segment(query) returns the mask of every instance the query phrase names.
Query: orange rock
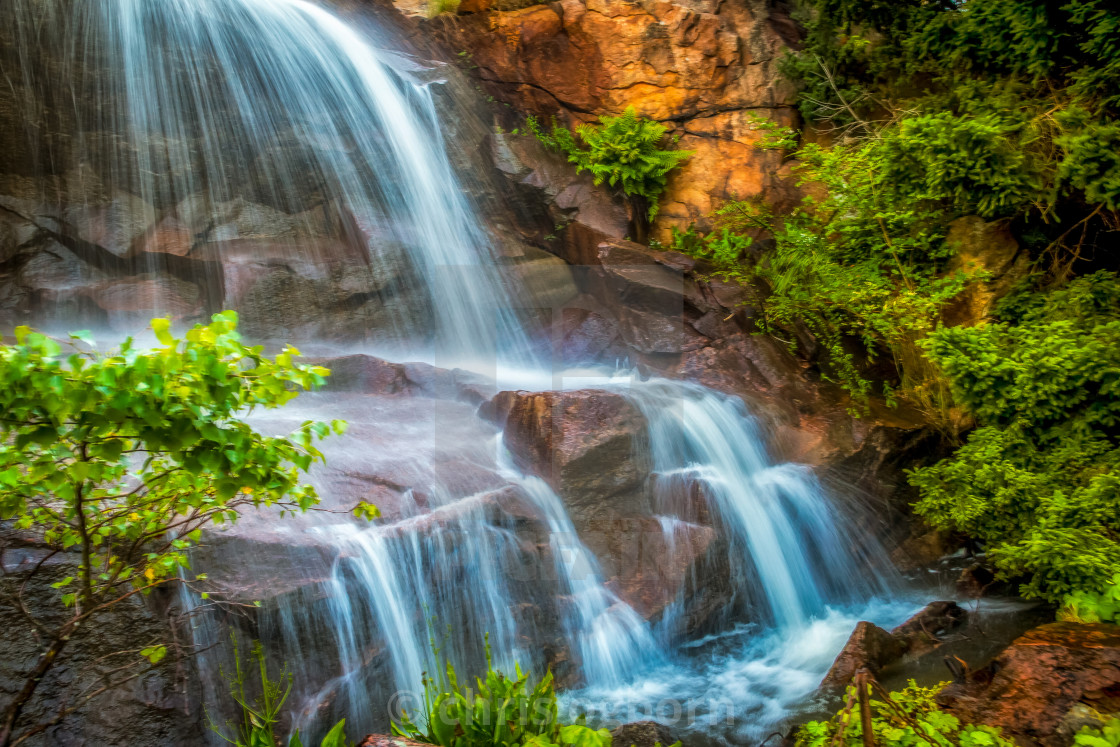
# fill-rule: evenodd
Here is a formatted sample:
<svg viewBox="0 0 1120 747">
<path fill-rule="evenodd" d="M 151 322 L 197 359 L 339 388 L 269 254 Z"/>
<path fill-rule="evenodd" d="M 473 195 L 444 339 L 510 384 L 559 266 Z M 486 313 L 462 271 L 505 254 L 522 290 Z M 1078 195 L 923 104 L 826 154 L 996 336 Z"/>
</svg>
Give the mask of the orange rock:
<svg viewBox="0 0 1120 747">
<path fill-rule="evenodd" d="M 756 148 L 760 135 L 751 116 L 774 119 L 785 125 L 794 124 L 793 89 L 778 75 L 777 60 L 795 34 L 791 20 L 776 10 L 730 3 L 660 0 L 562 0 L 556 3 L 503 12 L 479 12 L 431 24 L 452 49 L 468 49 L 480 75 L 494 95 L 527 112 L 544 116 L 558 115 L 562 122 L 593 121 L 598 114 L 617 114 L 632 105 L 641 115 L 665 122 L 683 136 L 679 146 L 697 153 L 671 178 L 654 235 L 665 240 L 671 226 L 684 227 L 705 217 L 727 200 L 784 195 L 781 155 Z M 486 0 L 472 0 L 482 9 Z"/>
</svg>

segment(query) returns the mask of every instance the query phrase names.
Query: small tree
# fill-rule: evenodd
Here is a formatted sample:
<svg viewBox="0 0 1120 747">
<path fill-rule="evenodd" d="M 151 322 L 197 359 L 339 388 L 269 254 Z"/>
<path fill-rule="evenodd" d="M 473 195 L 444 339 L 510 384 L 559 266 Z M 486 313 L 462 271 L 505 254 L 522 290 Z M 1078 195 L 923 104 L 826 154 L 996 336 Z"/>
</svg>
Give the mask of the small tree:
<svg viewBox="0 0 1120 747">
<path fill-rule="evenodd" d="M 328 369 L 292 363 L 299 351 L 289 347 L 273 359 L 240 341 L 235 312 L 216 314 L 209 326 L 195 326 L 181 339 L 172 336 L 167 318 L 151 322 L 159 345 L 142 350 L 129 338 L 115 352 L 92 351 L 85 333 L 72 334 L 66 353 L 57 341 L 24 327 L 15 329 L 15 345 L 0 345 L 0 517 L 18 533 L 47 547 L 46 555 L 25 574 L 33 577 L 50 557 L 62 552 L 77 553 L 76 574 L 56 581 L 62 615 L 33 614 L 22 595 L 26 577 L 11 599 L 43 640 L 42 654 L 0 716 L 0 746 L 14 745 L 60 721 L 77 706 L 61 710 L 50 723 L 27 726 L 17 734 L 21 712 L 69 642 L 87 630 L 98 615 L 136 595 L 145 595 L 188 570 L 187 553 L 206 525 L 232 523 L 244 507 L 279 506 L 282 513 L 307 509 L 319 501 L 313 488 L 300 483 L 301 473 L 323 457 L 312 443 L 333 431 L 341 434 L 346 424 L 307 422 L 287 438 L 257 434 L 242 418 L 257 407 L 275 408 L 325 381 Z M 167 649 L 157 643 L 131 653 L 133 671 L 160 662 Z"/>
</svg>

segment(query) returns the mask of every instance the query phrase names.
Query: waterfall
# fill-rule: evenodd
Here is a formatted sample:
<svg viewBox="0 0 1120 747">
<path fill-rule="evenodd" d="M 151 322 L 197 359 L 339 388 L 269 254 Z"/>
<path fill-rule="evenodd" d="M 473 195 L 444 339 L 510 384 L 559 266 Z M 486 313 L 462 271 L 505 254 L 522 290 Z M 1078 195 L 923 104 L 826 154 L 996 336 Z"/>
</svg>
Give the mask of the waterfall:
<svg viewBox="0 0 1120 747">
<path fill-rule="evenodd" d="M 806 467 L 773 462 L 743 402 L 692 384 L 601 373 L 599 387 L 623 394 L 646 418 L 651 456 L 650 503 L 670 551 L 704 508 L 723 537 L 725 579 L 691 578 L 693 586 L 717 581 L 731 586 L 720 629 L 702 640 L 687 640 L 683 594 L 652 624 L 625 601 L 575 527 L 562 496 L 541 478 L 517 471 L 503 453 L 500 428 L 480 417 L 477 405 L 430 396 L 307 395 L 278 414 L 254 415 L 253 424 L 279 435 L 308 419 L 346 418 L 351 434 L 324 447 L 329 464 L 311 473 L 329 512 L 282 523 L 267 513 L 247 516 L 233 531 L 210 535 L 195 567 L 235 568 L 254 581 L 225 595 L 254 612 L 211 616 L 200 598 L 183 592 L 183 605 L 197 607 L 193 629 L 210 702 L 224 698 L 215 665 L 224 657 L 222 625 L 240 626 L 267 641 L 273 662 L 287 661 L 295 675 L 292 720 L 310 744 L 341 716 L 356 728 L 387 728 L 387 707 L 402 690 L 418 696 L 423 673 L 434 673 L 443 657 L 473 673 L 484 663 L 483 640 L 488 635 L 498 667 L 555 668 L 572 701 L 611 718 L 654 696 L 698 703 L 717 687 L 735 695 L 735 716 L 761 728 L 778 722 L 816 685 L 854 619 L 893 584 L 874 539 L 857 542 L 850 519 L 832 505 Z M 535 368 L 527 327 L 497 270 L 501 260 L 449 162 L 432 86 L 403 56 L 379 49 L 333 14 L 306 0 L 5 0 L 0 20 L 15 30 L 15 49 L 0 49 L 21 73 L 7 82 L 24 96 L 29 121 L 50 120 L 64 137 L 29 132 L 31 169 L 44 176 L 38 190 L 0 199 L 0 207 L 48 233 L 55 270 L 42 298 L 62 311 L 45 321 L 88 328 L 89 294 L 112 295 L 95 309 L 117 333 L 137 321 L 137 288 L 146 288 L 145 316 L 164 312 L 186 324 L 224 306 L 239 308 L 249 337 L 318 343 L 340 324 L 369 326 L 350 342 L 363 349 L 502 373 L 533 387 L 565 377 Z M 386 516 L 372 525 L 354 523 L 346 509 L 371 494 Z M 869 616 L 888 621 L 900 612 L 889 605 Z"/>
<path fill-rule="evenodd" d="M 29 120 L 58 116 L 67 137 L 47 143 L 33 131 L 30 154 L 51 153 L 40 169 L 61 175 L 35 202 L 6 205 L 63 235 L 81 221 L 109 227 L 81 235 L 96 267 L 110 265 L 136 276 L 191 282 L 208 294 L 208 310 L 250 304 L 274 335 L 297 329 L 319 299 L 312 285 L 293 290 L 291 277 L 277 275 L 273 283 L 247 292 L 273 296 L 247 303 L 242 289 L 250 272 L 266 273 L 283 264 L 331 281 L 339 289 L 336 312 L 368 319 L 380 346 L 393 342 L 417 354 L 426 339 L 442 361 L 492 363 L 497 352 L 523 349 L 524 333 L 493 270 L 488 238 L 450 167 L 429 83 L 391 66 L 403 63 L 376 49 L 339 18 L 306 0 L 10 0 L 0 19 L 14 23 Z M 169 299 L 156 297 L 152 312 L 183 314 Z M 130 238 L 136 220 L 156 223 L 148 235 Z M 61 192 L 83 196 L 55 210 Z"/>
<path fill-rule="evenodd" d="M 591 688 L 617 686 L 633 680 L 642 672 L 664 661 L 647 623 L 628 605 L 607 589 L 603 583 L 597 561 L 582 543 L 560 499 L 548 484 L 540 478 L 522 477 L 519 483 L 546 520 L 550 531 L 550 543 L 561 588 L 572 598 L 563 624 L 567 638 L 575 643 L 579 653 L 584 680 Z"/>
<path fill-rule="evenodd" d="M 824 614 L 829 604 L 845 603 L 889 590 L 894 572 L 875 541 L 861 543 L 848 521 L 826 497 L 809 468 L 794 464 L 773 464 L 765 451 L 764 441 L 741 401 L 694 384 L 661 379 L 633 380 L 623 391 L 648 419 L 657 511 L 670 516 L 680 511 L 679 498 L 700 491 L 731 537 L 729 559 L 736 586 L 755 615 L 782 628 L 802 627 Z"/>
</svg>

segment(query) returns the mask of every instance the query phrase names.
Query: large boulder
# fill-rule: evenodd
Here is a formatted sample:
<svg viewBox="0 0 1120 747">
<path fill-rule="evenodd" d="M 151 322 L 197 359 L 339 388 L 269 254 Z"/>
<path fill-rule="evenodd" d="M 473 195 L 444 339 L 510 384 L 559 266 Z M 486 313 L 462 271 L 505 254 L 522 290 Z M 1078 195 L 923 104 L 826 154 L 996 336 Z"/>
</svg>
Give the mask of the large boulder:
<svg viewBox="0 0 1120 747">
<path fill-rule="evenodd" d="M 852 682 L 853 677 L 861 669 L 866 668 L 874 675 L 903 655 L 906 648 L 887 631 L 867 621 L 860 621 L 857 625 L 844 647 L 821 683 L 820 688 L 828 690 L 842 689 Z"/>
<path fill-rule="evenodd" d="M 547 481 L 560 497 L 583 544 L 597 557 L 607 586 L 647 619 L 657 619 L 671 603 L 685 596 L 701 595 L 711 589 L 690 589 L 690 581 L 719 541 L 714 527 L 689 516 L 689 521 L 669 522 L 655 515 L 646 420 L 634 405 L 618 393 L 596 390 L 541 392 L 502 392 L 483 406 L 483 413 L 504 425 L 504 442 L 518 468 Z M 707 604 L 705 615 L 715 614 L 718 602 Z"/>
<path fill-rule="evenodd" d="M 1059 622 L 1040 626 L 1019 637 L 988 666 L 972 675 L 966 683 L 950 685 L 938 697 L 939 703 L 964 721 L 1000 727 L 1020 744 L 1058 747 L 1068 743 L 1068 736 L 1059 729 L 1069 713 L 1080 703 L 1104 713 L 1120 711 L 1120 625 Z"/>
<path fill-rule="evenodd" d="M 848 685 L 859 670 L 866 667 L 874 676 L 903 657 L 919 657 L 938 647 L 944 642 L 946 635 L 967 622 L 967 612 L 953 601 L 934 601 L 889 632 L 867 621 L 860 621 L 819 686 L 826 691 L 839 690 Z"/>
<path fill-rule="evenodd" d="M 621 725 L 611 731 L 612 741 L 612 747 L 664 747 L 670 747 L 679 741 L 671 728 L 658 722 L 652 721 L 639 721 Z"/>
</svg>

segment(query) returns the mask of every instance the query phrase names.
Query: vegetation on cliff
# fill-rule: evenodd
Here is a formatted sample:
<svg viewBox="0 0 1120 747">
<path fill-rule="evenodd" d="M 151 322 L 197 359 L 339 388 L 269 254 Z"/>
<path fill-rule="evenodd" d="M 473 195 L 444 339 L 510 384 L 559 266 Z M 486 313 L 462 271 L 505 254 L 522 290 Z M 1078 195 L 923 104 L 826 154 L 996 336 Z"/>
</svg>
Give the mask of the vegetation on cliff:
<svg viewBox="0 0 1120 747">
<path fill-rule="evenodd" d="M 1117 501 L 1117 357 L 1120 287 L 1114 248 L 1120 226 L 1120 95 L 1114 83 L 1120 71 L 1120 10 L 1107 0 L 865 3 L 854 0 L 808 0 L 801 9 L 806 43 L 786 61 L 785 72 L 800 83 L 805 133 L 772 129 L 767 145 L 788 150 L 807 195 L 795 208 L 778 214 L 757 203 L 732 203 L 715 216 L 716 230 L 706 237 L 679 235 L 677 247 L 708 258 L 719 272 L 757 288 L 767 330 L 797 346 L 860 402 L 876 396 L 917 408 L 961 446 L 951 458 L 912 473 L 922 497 L 916 509 L 937 527 L 962 531 L 984 542 L 1003 576 L 1025 578 L 1024 592 L 1057 602 L 1072 593 L 1103 593 L 1120 558 L 1120 513 Z M 960 313 L 961 300 L 991 280 L 982 263 L 964 261 L 963 253 L 984 255 L 996 229 L 1010 233 L 1022 249 L 1022 276 L 1010 294 L 986 313 Z M 973 247 L 949 240 L 957 221 L 978 215 L 992 229 Z"/>
<path fill-rule="evenodd" d="M 554 123 L 548 132 L 531 116 L 527 121 L 530 131 L 549 149 L 564 155 L 576 166 L 577 172 L 589 171 L 597 185 L 606 182 L 626 195 L 634 202 L 636 219 L 640 224 L 654 219 L 659 211 L 659 200 L 666 187 L 668 175 L 694 153 L 663 146 L 676 144 L 676 139 L 667 138 L 667 128 L 660 123 L 641 117 L 632 106 L 616 117 L 600 116 L 600 125 L 582 124 L 576 127 L 575 133 Z"/>
<path fill-rule="evenodd" d="M 129 338 L 116 351 L 98 352 L 83 333 L 72 335 L 68 350 L 53 339 L 22 326 L 15 331 L 15 343 L 0 347 L 0 518 L 9 524 L 2 549 L 29 554 L 30 560 L 6 586 L 11 601 L 39 636 L 42 651 L 19 689 L 4 706 L 0 745 L 16 744 L 56 723 L 90 699 L 139 676 L 167 655 L 165 641 L 136 641 L 135 649 L 111 654 L 111 667 L 92 692 L 75 693 L 48 723 L 22 723 L 20 716 L 50 669 L 59 663 L 74 639 L 96 635 L 100 617 L 121 603 L 181 577 L 193 580 L 186 555 L 208 525 L 230 523 L 247 507 L 277 506 L 282 512 L 307 510 L 319 501 L 313 488 L 301 483 L 302 473 L 323 458 L 314 441 L 344 428 L 344 423 L 307 423 L 287 438 L 261 435 L 242 420 L 247 411 L 284 405 L 301 391 L 322 385 L 329 371 L 293 362 L 299 352 L 289 347 L 273 359 L 239 341 L 236 314 L 226 312 L 176 338 L 167 319 L 152 320 L 157 345 L 144 350 Z M 58 593 L 55 610 L 44 599 L 26 600 L 23 595 L 35 576 L 46 576 Z"/>
</svg>

